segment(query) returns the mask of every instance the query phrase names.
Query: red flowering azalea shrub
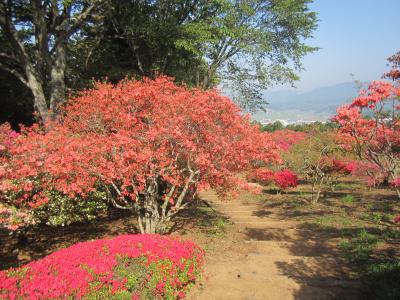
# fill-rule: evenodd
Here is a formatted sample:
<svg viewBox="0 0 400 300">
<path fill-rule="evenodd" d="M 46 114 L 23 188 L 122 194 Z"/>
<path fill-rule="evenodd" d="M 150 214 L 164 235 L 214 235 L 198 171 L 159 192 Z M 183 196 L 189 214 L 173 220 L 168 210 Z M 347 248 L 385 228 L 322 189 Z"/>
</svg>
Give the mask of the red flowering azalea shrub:
<svg viewBox="0 0 400 300">
<path fill-rule="evenodd" d="M 365 184 L 370 187 L 376 187 L 384 182 L 387 175 L 384 171 L 375 164 L 367 161 L 361 161 L 357 160 L 349 163 L 351 166 L 351 170 L 350 174 L 358 178 Z"/>
<path fill-rule="evenodd" d="M 298 179 L 297 175 L 292 172 L 292 171 L 288 169 L 285 169 L 274 173 L 274 181 L 277 186 L 281 189 L 286 189 L 292 187 L 296 187 L 298 184 Z"/>
<path fill-rule="evenodd" d="M 272 133 L 271 134 L 272 139 L 275 141 L 279 148 L 283 151 L 288 151 L 296 144 L 303 140 L 307 137 L 307 134 L 303 132 L 295 131 L 287 129 L 282 129 L 284 130 L 279 130 Z"/>
<path fill-rule="evenodd" d="M 355 166 L 354 162 L 347 162 L 333 158 L 331 161 L 332 169 L 337 172 L 345 174 L 351 174 L 353 171 L 354 173 Z"/>
<path fill-rule="evenodd" d="M 255 182 L 266 185 L 273 182 L 274 178 L 274 172 L 271 170 L 264 168 L 261 168 L 257 169 L 247 175 L 246 179 L 251 182 Z"/>
<path fill-rule="evenodd" d="M 360 161 L 365 161 L 379 169 L 379 173 L 383 175 L 383 183 L 388 183 L 398 177 L 400 165 L 400 88 L 390 83 L 376 81 L 369 85 L 368 89 L 361 92 L 359 96 L 353 100 L 351 104 L 338 108 L 337 113 L 334 119 L 340 126 L 338 133 L 339 140 L 343 147 L 348 150 L 353 150 L 358 157 Z"/>
<path fill-rule="evenodd" d="M 333 170 L 341 174 L 349 174 L 359 178 L 367 185 L 371 187 L 376 187 L 384 181 L 386 177 L 385 176 L 386 174 L 382 172 L 382 170 L 375 164 L 371 163 L 367 161 L 342 161 L 334 159 L 333 158 L 332 165 Z M 391 181 L 392 186 L 396 187 L 400 185 L 398 183 L 399 179 Z"/>
<path fill-rule="evenodd" d="M 400 81 L 400 51 L 388 58 L 388 61 L 392 67 L 390 71 L 384 74 L 384 77 L 392 79 L 394 81 Z"/>
<path fill-rule="evenodd" d="M 18 133 L 12 130 L 10 125 L 8 123 L 0 124 L 0 180 L 6 173 L 6 165 L 10 157 L 10 150 L 13 146 L 16 138 L 18 137 Z M 24 212 L 19 211 L 12 207 L 5 205 L 0 201 L 0 220 L 0 224 L 3 224 L 7 229 L 12 230 L 16 230 L 23 224 L 28 224 L 34 223 L 30 215 Z M 0 200 L 5 200 L 3 199 L 4 195 L 0 188 Z"/>
<path fill-rule="evenodd" d="M 399 177 L 395 178 L 395 179 L 391 181 L 392 186 L 396 187 L 396 188 L 400 187 L 400 177 Z"/>
<path fill-rule="evenodd" d="M 184 297 L 189 285 L 194 282 L 200 271 L 203 261 L 203 251 L 193 243 L 157 235 L 123 235 L 115 238 L 98 240 L 76 244 L 68 248 L 60 250 L 42 259 L 30 263 L 18 268 L 0 272 L 0 298 L 5 299 L 131 299 L 175 299 Z"/>
<path fill-rule="evenodd" d="M 298 176 L 291 171 L 292 170 L 286 169 L 275 172 L 268 169 L 262 168 L 263 169 L 258 169 L 247 176 L 247 179 L 252 182 L 256 182 L 263 185 L 267 185 L 273 183 L 278 187 L 283 190 L 292 187 L 296 187 L 298 184 Z"/>
<path fill-rule="evenodd" d="M 4 123 L 0 125 L 0 157 L 4 156 L 6 152 L 13 144 L 14 139 L 18 136 L 18 133 L 11 129 L 11 127 L 8 123 Z"/>
<path fill-rule="evenodd" d="M 269 163 L 278 159 L 277 148 L 270 136 L 259 131 L 231 100 L 214 90 L 206 91 L 175 85 L 170 79 L 162 77 L 155 80 L 124 81 L 116 85 L 99 82 L 94 89 L 86 91 L 69 101 L 58 124 L 52 124 L 51 130 L 44 131 L 35 126 L 23 130 L 21 135 L 16 138 L 0 180 L 0 189 L 5 191 L 2 203 L 27 213 L 48 207 L 54 196 L 70 199 L 74 207 L 92 198 L 93 194 L 100 193 L 99 198 L 119 208 L 132 210 L 137 214 L 140 231 L 149 233 L 164 232 L 172 217 L 193 199 L 198 189 L 210 186 L 222 195 L 238 187 L 237 172 L 253 170 L 255 162 Z"/>
</svg>

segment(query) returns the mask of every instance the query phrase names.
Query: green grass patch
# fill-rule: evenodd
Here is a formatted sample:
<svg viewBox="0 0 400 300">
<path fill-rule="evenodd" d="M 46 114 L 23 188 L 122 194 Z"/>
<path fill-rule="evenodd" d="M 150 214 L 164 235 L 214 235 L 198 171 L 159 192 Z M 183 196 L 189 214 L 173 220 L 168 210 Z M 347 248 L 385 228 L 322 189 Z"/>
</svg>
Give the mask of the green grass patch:
<svg viewBox="0 0 400 300">
<path fill-rule="evenodd" d="M 207 231 L 208 236 L 209 235 L 213 235 L 218 236 L 226 234 L 227 228 L 227 226 L 231 223 L 224 217 L 217 217 L 212 221 L 210 226 Z"/>
<path fill-rule="evenodd" d="M 373 212 L 375 211 L 371 212 L 363 213 L 360 217 L 360 219 L 374 224 L 379 224 L 391 222 L 392 219 L 393 221 L 394 216 L 393 214 L 389 214 L 380 212 Z"/>
<path fill-rule="evenodd" d="M 351 195 L 347 195 L 343 197 L 342 200 L 345 204 L 351 205 L 355 203 L 356 201 L 355 197 Z"/>
<path fill-rule="evenodd" d="M 365 281 L 365 285 L 367 288 L 367 293 L 372 299 L 381 300 L 396 300 L 400 299 L 400 260 L 395 260 L 393 261 L 389 261 L 371 264 L 367 269 L 367 273 L 364 279 Z"/>
<path fill-rule="evenodd" d="M 332 214 L 331 215 L 321 216 L 316 218 L 315 221 L 318 224 L 324 227 L 333 227 L 338 229 L 347 228 L 353 227 L 362 225 L 360 221 L 345 214 L 338 215 Z"/>
<path fill-rule="evenodd" d="M 361 229 L 357 235 L 351 238 L 342 240 L 338 247 L 343 251 L 346 258 L 351 262 L 357 263 L 361 263 L 365 262 L 369 260 L 374 250 L 378 245 L 380 243 L 380 239 L 376 235 L 368 233 L 365 229 Z"/>
</svg>

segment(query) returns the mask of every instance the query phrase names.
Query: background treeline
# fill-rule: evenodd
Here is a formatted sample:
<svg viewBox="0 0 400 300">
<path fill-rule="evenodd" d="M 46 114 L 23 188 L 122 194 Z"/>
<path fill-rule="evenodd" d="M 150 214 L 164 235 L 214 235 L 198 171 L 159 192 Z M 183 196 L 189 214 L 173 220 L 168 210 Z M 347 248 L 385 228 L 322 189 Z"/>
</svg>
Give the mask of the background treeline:
<svg viewBox="0 0 400 300">
<path fill-rule="evenodd" d="M 286 129 L 299 132 L 315 133 L 328 131 L 330 130 L 338 127 L 337 123 L 331 121 L 323 122 L 315 121 L 317 122 L 298 124 L 290 124 L 285 126 L 282 122 L 278 121 L 275 121 L 275 122 L 267 124 L 262 124 L 258 122 L 255 123 L 258 123 L 262 132 L 273 132 L 278 131 L 284 129 Z"/>
</svg>

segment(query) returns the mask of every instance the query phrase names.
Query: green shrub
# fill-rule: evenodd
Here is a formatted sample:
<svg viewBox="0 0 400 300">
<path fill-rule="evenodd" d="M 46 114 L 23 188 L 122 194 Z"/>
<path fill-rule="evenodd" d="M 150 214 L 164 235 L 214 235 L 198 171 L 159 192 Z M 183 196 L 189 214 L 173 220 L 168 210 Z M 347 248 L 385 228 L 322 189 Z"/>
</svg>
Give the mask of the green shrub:
<svg viewBox="0 0 400 300">
<path fill-rule="evenodd" d="M 45 223 L 51 226 L 65 226 L 75 222 L 90 221 L 96 218 L 98 215 L 106 212 L 108 206 L 105 192 L 97 191 L 90 193 L 88 197 L 84 199 L 78 198 L 70 198 L 57 191 L 47 192 L 49 201 L 46 205 L 35 209 L 33 214 L 38 223 Z"/>
</svg>

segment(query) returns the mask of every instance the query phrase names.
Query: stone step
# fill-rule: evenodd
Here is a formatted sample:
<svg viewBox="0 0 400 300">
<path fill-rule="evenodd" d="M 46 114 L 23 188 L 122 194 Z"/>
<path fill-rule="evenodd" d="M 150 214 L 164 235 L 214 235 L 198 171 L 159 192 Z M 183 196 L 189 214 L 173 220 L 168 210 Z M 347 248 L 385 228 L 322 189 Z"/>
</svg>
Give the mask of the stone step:
<svg viewBox="0 0 400 300">
<path fill-rule="evenodd" d="M 240 274 L 247 274 L 247 277 L 255 279 L 261 279 L 270 278 L 270 276 L 285 276 L 291 279 L 300 280 L 315 279 L 317 278 L 325 280 L 348 280 L 347 275 L 349 271 L 348 267 L 343 267 L 338 261 L 331 257 L 297 256 L 262 256 L 253 254 L 235 262 L 234 264 L 228 262 L 224 264 L 224 268 L 220 268 L 218 271 L 218 276 L 223 274 L 228 275 L 239 276 L 243 278 L 246 276 Z"/>
<path fill-rule="evenodd" d="M 226 216 L 234 219 L 235 218 L 240 218 L 249 217 L 256 218 L 259 220 L 263 220 L 278 221 L 282 219 L 277 216 L 273 216 L 271 215 L 265 216 L 255 214 L 258 212 L 256 212 L 251 210 L 247 211 L 237 211 L 233 212 L 217 210 L 221 213 Z"/>
<path fill-rule="evenodd" d="M 274 223 L 279 222 L 283 222 L 276 219 L 275 220 L 265 217 L 261 217 L 253 215 L 232 215 L 227 213 L 226 215 L 230 217 L 232 220 L 240 222 L 258 222 L 269 223 L 273 222 Z M 293 225 L 296 225 L 294 222 Z"/>
<path fill-rule="evenodd" d="M 282 256 L 286 255 L 291 256 L 303 256 L 328 257 L 333 257 L 340 261 L 339 256 L 338 249 L 329 245 L 322 245 L 317 242 L 307 241 L 302 240 L 289 242 L 285 240 L 246 240 L 245 243 L 246 243 L 250 253 L 255 256 L 262 256 L 266 255 L 277 256 Z"/>
<path fill-rule="evenodd" d="M 252 221 L 232 220 L 232 221 L 239 226 L 240 226 L 245 229 L 243 230 L 256 229 L 268 229 L 272 230 L 277 229 L 296 229 L 297 224 L 295 223 L 290 223 L 282 221 L 277 221 L 263 220 L 261 219 L 256 221 Z"/>
<path fill-rule="evenodd" d="M 259 205 L 255 203 L 249 203 L 231 202 L 223 202 L 211 201 L 207 201 L 211 206 L 215 206 L 223 208 L 228 207 L 254 207 L 260 209 L 260 205 Z"/>
<path fill-rule="evenodd" d="M 243 212 L 247 212 L 251 213 L 259 211 L 259 210 L 257 207 L 253 206 L 249 206 L 245 207 L 245 206 L 225 207 L 211 206 L 214 210 L 225 213 L 229 214 L 230 212 L 234 212 L 238 211 Z"/>
<path fill-rule="evenodd" d="M 231 210 L 225 209 L 227 210 L 220 210 L 218 211 L 224 214 L 228 215 L 232 217 L 239 216 L 254 216 L 254 213 L 258 211 L 256 210 L 251 209 L 245 210 Z"/>
<path fill-rule="evenodd" d="M 310 300 L 328 300 L 337 299 L 336 295 L 343 295 L 340 299 L 359 299 L 358 293 L 359 283 L 357 282 L 345 280 L 334 280 L 296 279 L 289 279 L 285 276 L 279 276 L 269 275 L 259 276 L 259 274 L 248 273 L 242 272 L 243 273 L 220 274 L 217 272 L 213 274 L 209 273 L 207 283 L 206 281 L 207 288 L 204 292 L 193 296 L 193 299 L 189 293 L 188 299 L 199 300 L 203 299 L 234 300 L 295 300 L 299 299 Z M 214 277 L 218 277 L 218 280 L 213 280 Z"/>
</svg>

